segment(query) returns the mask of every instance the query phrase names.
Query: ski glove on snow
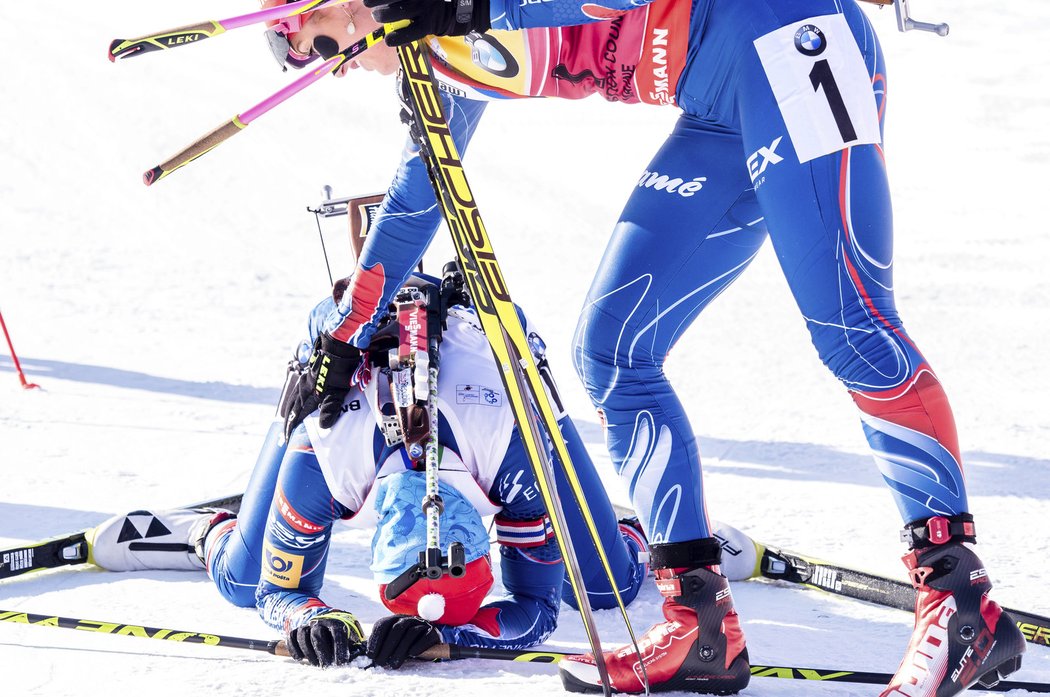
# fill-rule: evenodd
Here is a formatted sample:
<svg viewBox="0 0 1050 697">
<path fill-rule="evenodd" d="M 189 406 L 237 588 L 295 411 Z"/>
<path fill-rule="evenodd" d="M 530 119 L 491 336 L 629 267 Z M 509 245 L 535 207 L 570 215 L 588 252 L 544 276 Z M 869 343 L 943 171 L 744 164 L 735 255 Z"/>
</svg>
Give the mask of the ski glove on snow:
<svg viewBox="0 0 1050 697">
<path fill-rule="evenodd" d="M 312 618 L 302 626 L 289 632 L 286 641 L 289 652 L 294 659 L 308 662 L 314 666 L 323 667 L 346 664 L 364 653 L 365 648 L 363 631 L 356 617 L 351 613 L 333 610 L 318 615 Z"/>
<path fill-rule="evenodd" d="M 331 428 L 342 413 L 343 402 L 352 385 L 351 381 L 361 362 L 361 352 L 355 347 L 335 339 L 323 332 L 314 343 L 313 352 L 306 366 L 297 368 L 297 376 L 293 376 L 287 383 L 280 402 L 279 413 L 284 419 L 284 436 L 287 441 L 295 429 L 315 410 L 320 409 L 319 419 L 321 428 Z"/>
<path fill-rule="evenodd" d="M 389 32 L 384 38 L 389 46 L 401 46 L 430 35 L 443 36 L 462 36 L 475 31 L 483 33 L 490 28 L 489 0 L 454 0 L 446 1 L 424 0 L 363 0 L 363 4 L 372 11 L 373 18 L 380 23 L 391 23 L 407 19 L 411 23 L 406 27 Z"/>
<path fill-rule="evenodd" d="M 425 651 L 441 642 L 443 636 L 434 624 L 418 617 L 401 615 L 393 615 L 384 618 L 375 623 L 367 643 L 366 654 L 375 666 L 397 669 L 409 658 L 417 657 Z"/>
</svg>

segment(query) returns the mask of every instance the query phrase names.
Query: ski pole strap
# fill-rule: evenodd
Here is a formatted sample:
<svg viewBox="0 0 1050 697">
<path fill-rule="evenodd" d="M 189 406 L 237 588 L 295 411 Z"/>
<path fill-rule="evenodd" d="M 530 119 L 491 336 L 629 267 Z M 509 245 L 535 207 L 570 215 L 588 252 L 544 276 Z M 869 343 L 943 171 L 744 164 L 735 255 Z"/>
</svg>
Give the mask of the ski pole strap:
<svg viewBox="0 0 1050 697">
<path fill-rule="evenodd" d="M 447 318 L 449 308 L 453 305 L 460 305 L 468 307 L 472 304 L 466 288 L 466 281 L 459 264 L 457 260 L 452 260 L 444 265 L 442 272 L 442 278 L 439 291 L 440 299 L 440 307 L 439 320 L 441 329 L 447 329 Z"/>
<path fill-rule="evenodd" d="M 650 545 L 650 564 L 653 569 L 681 568 L 692 569 L 720 564 L 722 548 L 717 538 L 709 537 L 684 542 Z"/>
<path fill-rule="evenodd" d="M 963 542 L 976 543 L 974 520 L 970 513 L 963 513 L 951 517 L 937 516 L 918 520 L 906 525 L 901 532 L 901 541 L 909 545 L 909 549 L 922 549 L 951 542 Z"/>
</svg>

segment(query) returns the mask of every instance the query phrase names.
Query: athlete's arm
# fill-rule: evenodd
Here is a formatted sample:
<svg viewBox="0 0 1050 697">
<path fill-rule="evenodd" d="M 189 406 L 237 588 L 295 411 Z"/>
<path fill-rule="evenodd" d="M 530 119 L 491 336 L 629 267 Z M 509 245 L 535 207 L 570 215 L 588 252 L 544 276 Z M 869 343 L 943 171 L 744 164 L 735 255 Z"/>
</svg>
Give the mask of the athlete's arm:
<svg viewBox="0 0 1050 697">
<path fill-rule="evenodd" d="M 349 516 L 350 511 L 333 499 L 304 429 L 300 427 L 292 437 L 283 463 L 272 502 L 263 542 L 261 575 L 256 594 L 256 605 L 264 622 L 283 633 L 301 626 L 318 614 L 332 609 L 319 598 L 328 554 L 332 526 L 336 518 Z"/>
<path fill-rule="evenodd" d="M 354 278 L 341 303 L 327 318 L 324 329 L 335 338 L 365 349 L 376 329 L 375 323 L 379 309 L 383 309 L 409 276 L 430 243 L 442 219 L 442 215 L 417 146 L 409 137 L 400 165 L 364 245 Z M 462 157 L 475 131 L 485 107 L 485 102 L 456 98 L 442 92 L 452 136 Z"/>
<path fill-rule="evenodd" d="M 612 19 L 624 12 L 639 8 L 654 0 L 600 0 L 596 2 L 589 2 L 585 0 L 546 0 L 542 2 L 524 2 L 520 0 L 490 0 L 490 12 L 491 28 L 510 30 L 543 27 L 571 26 Z M 681 2 L 689 0 L 670 0 Z"/>
<path fill-rule="evenodd" d="M 501 544 L 500 551 L 501 577 L 509 596 L 482 607 L 471 623 L 456 627 L 441 626 L 444 642 L 466 646 L 514 649 L 525 649 L 544 641 L 556 628 L 560 604 L 564 572 L 560 552 L 547 519 L 544 506 L 517 430 L 515 429 L 489 496 L 503 505 L 503 509 L 496 519 L 497 539 Z"/>
</svg>

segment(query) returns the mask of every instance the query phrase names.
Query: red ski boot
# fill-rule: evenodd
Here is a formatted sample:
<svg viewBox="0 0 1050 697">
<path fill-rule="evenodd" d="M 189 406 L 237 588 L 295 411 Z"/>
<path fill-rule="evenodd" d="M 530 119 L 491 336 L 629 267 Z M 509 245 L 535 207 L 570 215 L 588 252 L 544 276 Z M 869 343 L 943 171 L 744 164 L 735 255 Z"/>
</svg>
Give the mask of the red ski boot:
<svg viewBox="0 0 1050 697">
<path fill-rule="evenodd" d="M 906 527 L 902 536 L 914 549 L 903 558 L 917 592 L 914 628 L 910 643 L 901 665 L 882 697 L 947 697 L 958 694 L 976 683 L 989 688 L 1020 668 L 1026 642 L 1013 621 L 988 595 L 991 586 L 984 565 L 967 544 L 975 541 L 972 515 L 961 514 L 950 518 L 936 517 L 913 523 Z"/>
<path fill-rule="evenodd" d="M 678 691 L 712 694 L 733 694 L 744 688 L 750 680 L 748 656 L 727 580 L 711 567 L 719 564 L 721 548 L 716 538 L 705 538 L 688 542 L 652 545 L 650 549 L 650 562 L 655 572 L 657 587 L 665 597 L 663 611 L 666 621 L 650 628 L 638 641 L 651 691 Z M 639 693 L 644 692 L 643 675 L 638 656 L 632 644 L 603 654 L 614 692 Z M 559 671 L 566 690 L 576 692 L 602 692 L 602 686 L 593 655 L 567 657 L 560 662 Z"/>
</svg>

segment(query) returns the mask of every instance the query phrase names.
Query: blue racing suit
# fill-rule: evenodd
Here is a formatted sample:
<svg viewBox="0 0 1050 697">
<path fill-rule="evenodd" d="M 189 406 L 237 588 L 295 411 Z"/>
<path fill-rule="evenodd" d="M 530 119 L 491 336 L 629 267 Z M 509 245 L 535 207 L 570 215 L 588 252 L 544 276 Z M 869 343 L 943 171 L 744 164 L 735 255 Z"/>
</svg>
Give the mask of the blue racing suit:
<svg viewBox="0 0 1050 697">
<path fill-rule="evenodd" d="M 491 0 L 491 45 L 507 48 L 499 65 L 531 65 L 530 80 L 486 76 L 478 51 L 453 50 L 456 41 L 477 45 L 478 37 L 441 38 L 434 69 L 444 83 L 449 123 L 461 152 L 465 150 L 484 110 L 484 99 L 524 96 L 580 97 L 595 92 L 612 101 L 670 103 L 682 110 L 676 127 L 643 170 L 618 220 L 584 304 L 575 339 L 574 364 L 595 406 L 604 413 L 609 451 L 653 542 L 678 542 L 709 536 L 698 447 L 689 419 L 662 369 L 670 348 L 706 307 L 744 271 L 768 236 L 821 360 L 845 386 L 859 410 L 864 432 L 905 521 L 966 512 L 967 502 L 954 419 L 939 380 L 903 326 L 894 301 L 891 203 L 881 138 L 887 81 L 881 48 L 866 17 L 854 0 L 605 0 L 599 2 Z M 410 143 L 359 261 L 360 281 L 326 324 L 335 337 L 365 347 L 374 329 L 375 316 L 423 254 L 441 218 L 423 164 Z"/>
</svg>

